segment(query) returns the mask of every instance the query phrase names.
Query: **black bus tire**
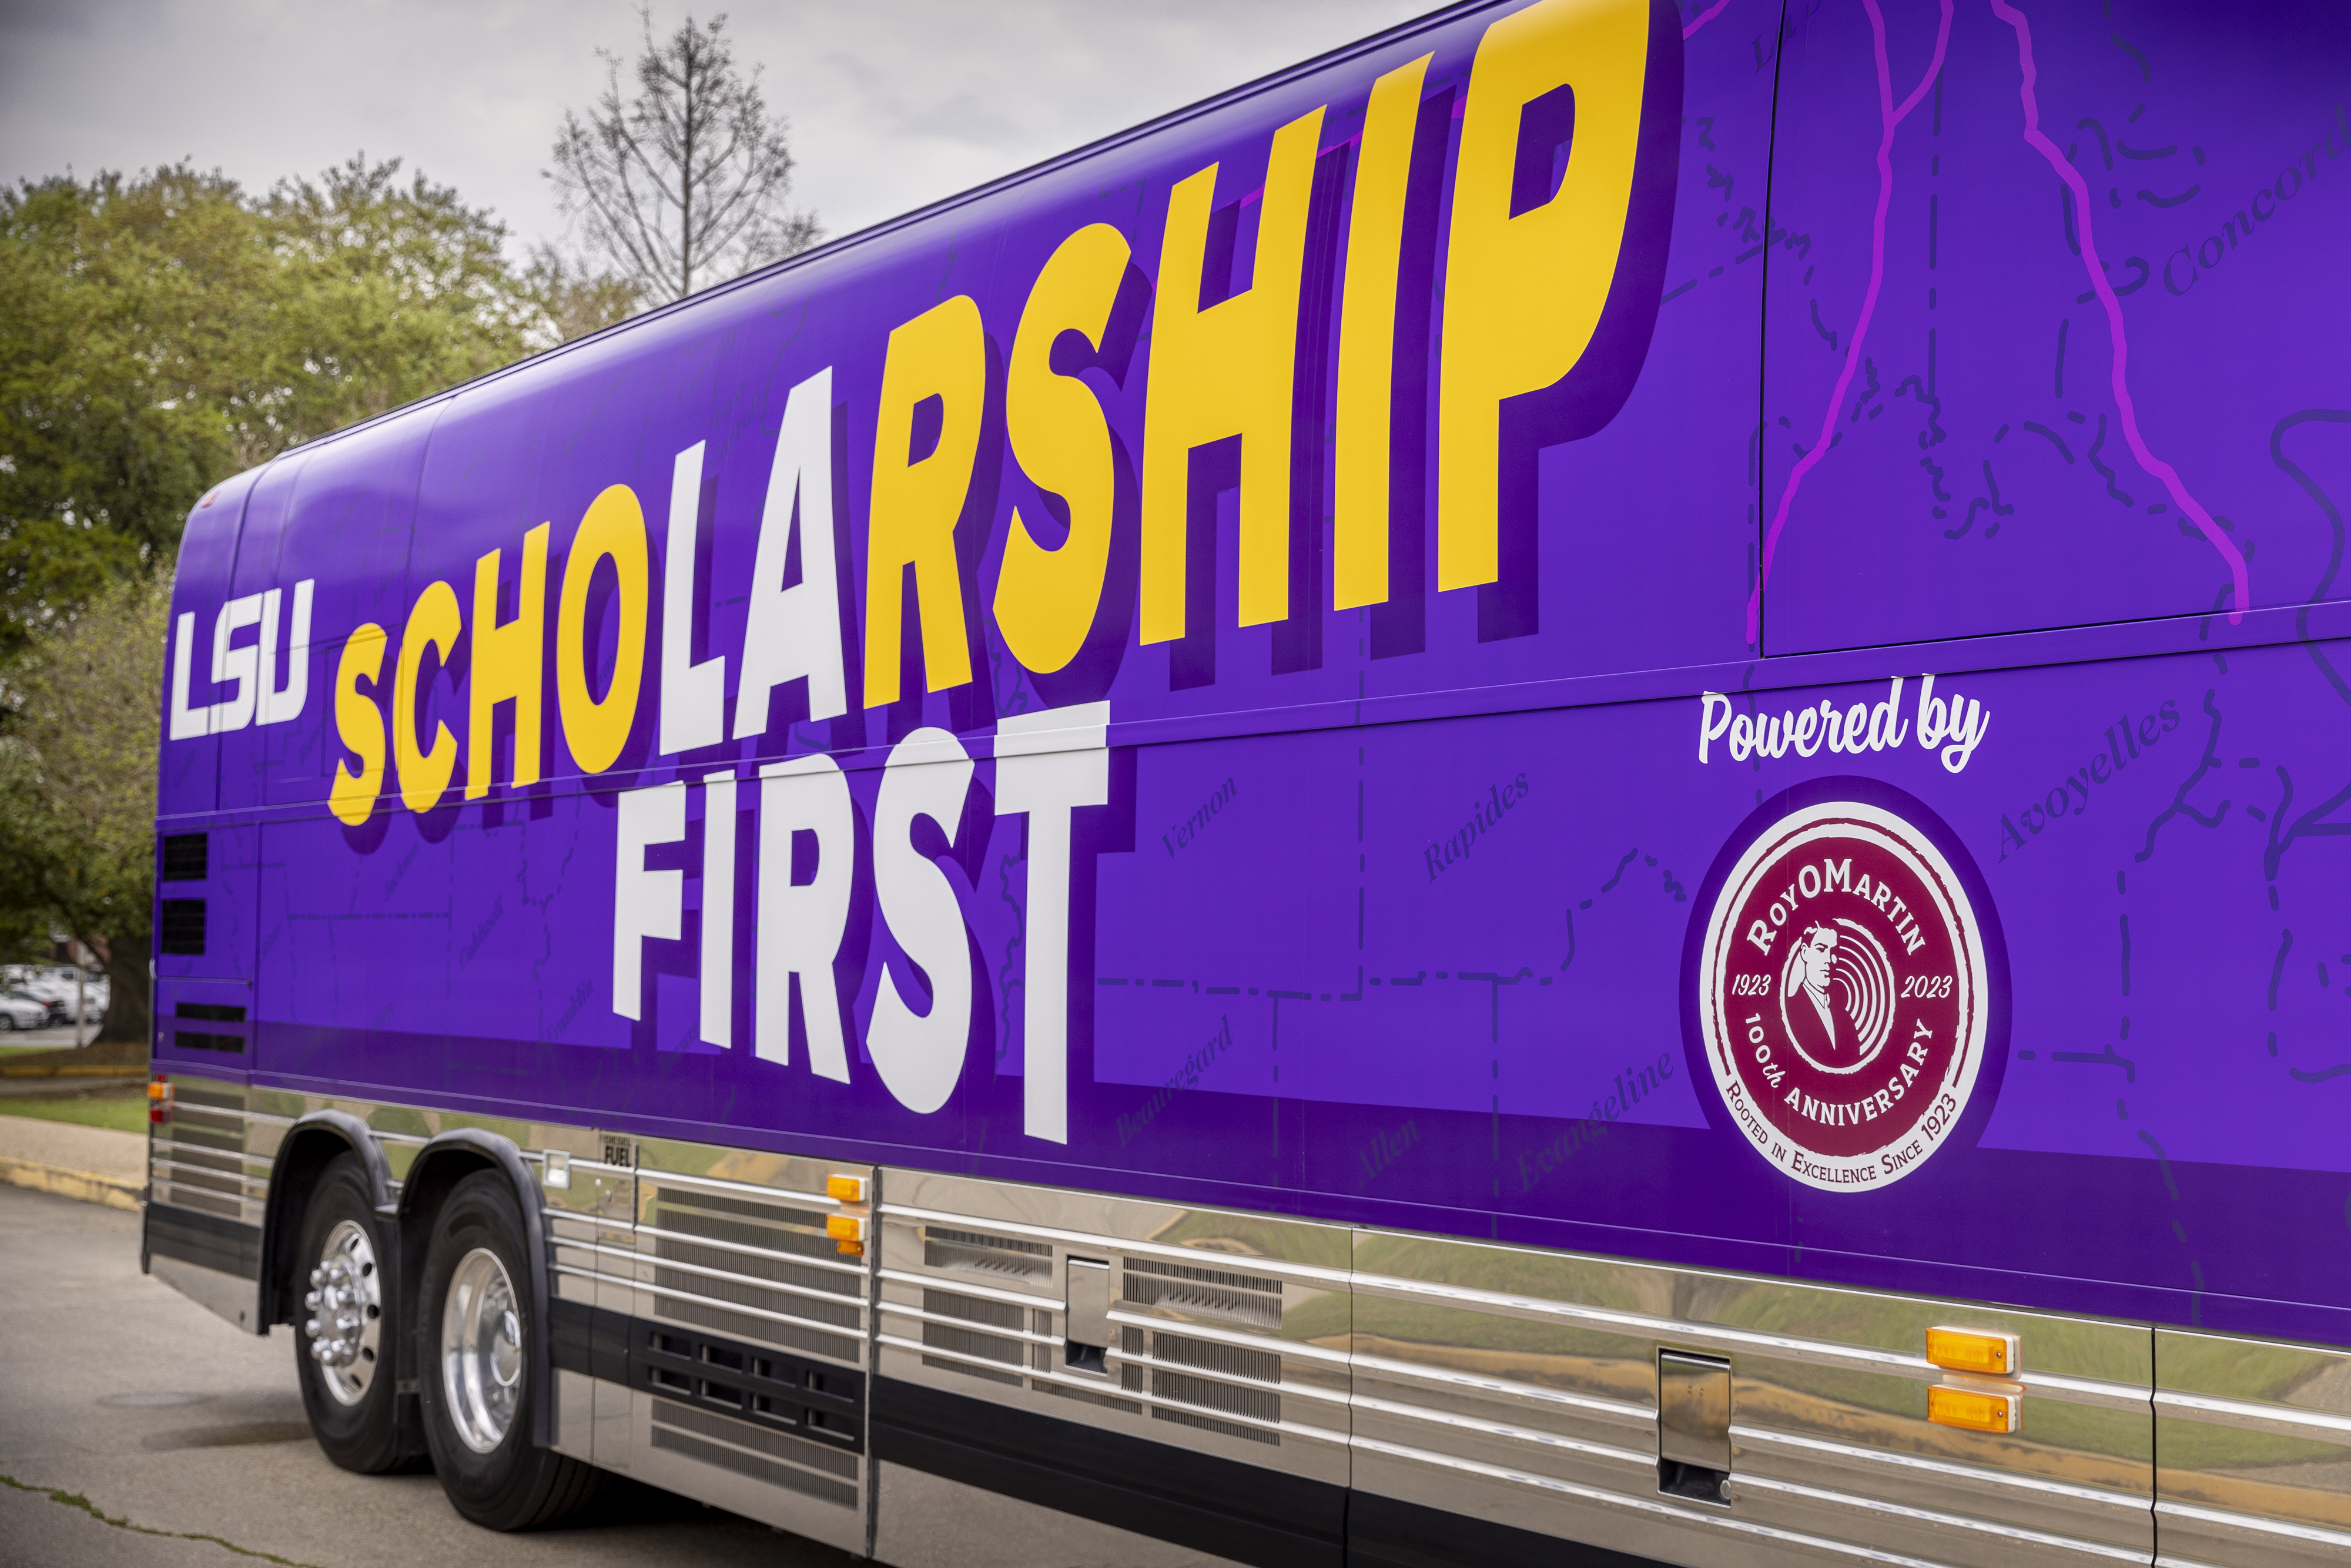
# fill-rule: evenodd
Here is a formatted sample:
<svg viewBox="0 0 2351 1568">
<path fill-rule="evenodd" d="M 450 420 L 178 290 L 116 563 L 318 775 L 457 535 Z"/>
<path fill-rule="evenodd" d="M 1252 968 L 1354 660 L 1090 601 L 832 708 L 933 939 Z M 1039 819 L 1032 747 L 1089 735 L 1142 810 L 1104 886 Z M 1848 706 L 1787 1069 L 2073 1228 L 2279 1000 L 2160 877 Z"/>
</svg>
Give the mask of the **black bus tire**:
<svg viewBox="0 0 2351 1568">
<path fill-rule="evenodd" d="M 530 1437 L 535 1408 L 553 1392 L 538 1385 L 531 1346 L 548 1326 L 534 1321 L 522 1219 L 510 1182 L 502 1172 L 484 1169 L 457 1183 L 435 1217 L 419 1292 L 418 1386 L 427 1447 L 445 1493 L 457 1512 L 478 1526 L 504 1531 L 544 1528 L 577 1514 L 591 1500 L 603 1476 L 595 1468 L 534 1445 Z M 464 1393 L 453 1388 L 446 1344 L 452 1285 L 476 1252 L 488 1252 L 505 1274 L 515 1327 L 520 1331 L 512 1359 L 514 1400 L 501 1436 L 484 1452 L 460 1434 Z"/>
<path fill-rule="evenodd" d="M 326 1165 L 310 1194 L 300 1219 L 294 1341 L 301 1394 L 310 1430 L 321 1451 L 340 1468 L 365 1475 L 396 1469 L 408 1457 L 400 1427 L 393 1363 L 397 1327 L 392 1300 L 386 1290 L 367 1174 L 358 1156 L 347 1151 Z M 341 1370 L 331 1370 L 313 1353 L 322 1338 L 331 1345 L 338 1337 L 360 1341 L 356 1353 Z M 366 1239 L 362 1252 L 331 1243 L 355 1234 Z M 358 1317 L 359 1326 L 346 1333 L 334 1321 L 339 1309 L 344 1321 Z M 317 1279 L 338 1262 L 342 1266 L 340 1279 Z M 330 1384 L 358 1396 L 355 1399 L 337 1396 Z"/>
</svg>

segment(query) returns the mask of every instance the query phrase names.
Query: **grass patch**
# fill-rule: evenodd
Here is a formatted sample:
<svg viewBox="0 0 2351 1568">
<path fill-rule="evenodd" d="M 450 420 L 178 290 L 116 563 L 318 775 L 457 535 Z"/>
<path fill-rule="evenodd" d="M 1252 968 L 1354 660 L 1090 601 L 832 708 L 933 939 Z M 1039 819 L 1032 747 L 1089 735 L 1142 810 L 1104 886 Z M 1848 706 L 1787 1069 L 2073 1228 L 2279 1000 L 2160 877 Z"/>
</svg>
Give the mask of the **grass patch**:
<svg viewBox="0 0 2351 1568">
<path fill-rule="evenodd" d="M 135 1533 L 162 1538 L 210 1542 L 238 1554 L 289 1568 L 306 1568 L 308 1566 L 269 1552 L 245 1548 L 211 1534 L 165 1531 L 132 1524 L 126 1519 L 109 1516 L 79 1494 L 27 1484 L 0 1473 L 0 1484 L 14 1490 L 46 1496 L 48 1500 L 81 1511 L 102 1523 Z"/>
<path fill-rule="evenodd" d="M 0 1113 L 137 1133 L 146 1131 L 148 1102 L 143 1096 L 110 1095 L 106 1096 L 0 1099 Z"/>
</svg>

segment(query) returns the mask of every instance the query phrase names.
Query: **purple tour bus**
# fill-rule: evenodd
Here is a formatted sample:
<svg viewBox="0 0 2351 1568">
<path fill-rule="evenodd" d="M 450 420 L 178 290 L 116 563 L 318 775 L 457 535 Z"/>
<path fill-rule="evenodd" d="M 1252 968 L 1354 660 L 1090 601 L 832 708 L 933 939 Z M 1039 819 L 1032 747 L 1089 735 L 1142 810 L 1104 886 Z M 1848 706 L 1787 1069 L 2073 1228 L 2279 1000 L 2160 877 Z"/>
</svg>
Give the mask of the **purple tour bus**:
<svg viewBox="0 0 2351 1568">
<path fill-rule="evenodd" d="M 145 1266 L 251 1333 L 289 1324 L 317 1441 L 362 1472 L 429 1457 L 460 1511 L 499 1530 L 553 1522 L 615 1472 L 895 1564 L 1784 1563 L 2286 1564 L 2351 1551 L 2351 580 L 2342 571 L 2351 476 L 2351 33 L 2335 6 L 2074 0 L 1510 0 L 1459 5 L 299 449 L 219 486 L 191 512 L 176 578 L 160 779 L 155 1115 Z"/>
</svg>

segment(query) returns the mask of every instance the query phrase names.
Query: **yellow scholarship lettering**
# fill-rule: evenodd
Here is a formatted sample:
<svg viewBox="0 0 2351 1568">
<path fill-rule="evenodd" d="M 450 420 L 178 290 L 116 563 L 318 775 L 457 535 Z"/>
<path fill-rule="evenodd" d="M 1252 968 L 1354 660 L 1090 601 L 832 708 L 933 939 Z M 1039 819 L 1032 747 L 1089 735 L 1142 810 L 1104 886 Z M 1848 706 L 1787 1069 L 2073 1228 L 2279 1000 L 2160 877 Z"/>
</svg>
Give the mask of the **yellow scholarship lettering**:
<svg viewBox="0 0 2351 1568">
<path fill-rule="evenodd" d="M 958 295 L 894 329 L 889 338 L 876 426 L 868 539 L 863 706 L 894 703 L 900 695 L 905 570 L 913 569 L 926 689 L 932 693 L 964 685 L 972 677 L 956 533 L 970 488 L 985 416 L 987 389 L 987 339 L 978 308 L 971 297 Z M 935 396 L 942 404 L 936 444 L 920 459 L 912 458 L 914 410 Z"/>
<path fill-rule="evenodd" d="M 1333 490 L 1333 609 L 1342 610 L 1384 602 L 1389 597 L 1390 483 L 1395 319 L 1406 203 L 1423 81 L 1431 56 L 1425 55 L 1381 76 L 1374 85 L 1364 117 L 1347 244 L 1336 388 Z"/>
<path fill-rule="evenodd" d="M 1542 0 L 1489 26 L 1475 55 L 1458 156 L 1444 295 L 1438 463 L 1438 588 L 1446 591 L 1497 580 L 1500 403 L 1551 386 L 1576 366 L 1598 327 L 1621 256 L 1639 143 L 1651 9 L 1647 0 Z M 1573 145 L 1558 192 L 1540 206 L 1511 215 L 1522 110 L 1562 87 L 1573 92 Z"/>
<path fill-rule="evenodd" d="M 1040 490 L 1059 498 L 1066 511 L 1066 537 L 1057 548 L 1040 545 L 1017 505 L 1011 515 L 993 603 L 994 617 L 1007 646 L 1024 667 L 1040 674 L 1061 670 L 1079 653 L 1093 623 L 1101 598 L 1112 541 L 1116 481 L 1111 431 L 1094 392 L 1078 377 L 1055 374 L 1050 364 L 1053 344 L 1064 331 L 1075 331 L 1100 351 L 1132 253 L 1125 238 L 1112 226 L 1095 223 L 1065 238 L 1041 269 L 1024 308 L 1008 366 L 1006 402 L 1008 434 L 1020 469 Z"/>
<path fill-rule="evenodd" d="M 360 680 L 377 685 L 389 637 L 382 627 L 372 622 L 360 625 L 350 634 L 340 654 L 335 683 L 335 716 L 340 743 L 359 759 L 360 770 L 354 775 L 342 759 L 338 759 L 329 798 L 330 813 L 350 827 L 366 821 L 380 797 L 384 783 L 386 751 L 383 718 L 376 702 L 358 690 Z"/>
<path fill-rule="evenodd" d="M 401 799 L 409 810 L 421 813 L 433 810 L 449 783 L 457 759 L 458 741 L 446 724 L 435 719 L 431 747 L 421 746 L 417 727 L 421 672 L 424 653 L 430 649 L 444 668 L 464 628 L 460 605 L 453 587 L 436 580 L 421 593 L 409 616 L 397 659 L 392 728 Z"/>
<path fill-rule="evenodd" d="M 1269 158 L 1250 287 L 1203 310 L 1198 303 L 1219 165 L 1212 164 L 1178 183 L 1171 193 L 1154 305 L 1141 508 L 1140 642 L 1148 645 L 1186 636 L 1189 454 L 1195 446 L 1239 436 L 1238 625 L 1244 627 L 1285 620 L 1289 612 L 1289 497 L 1295 350 L 1307 225 L 1323 109 L 1318 107 L 1276 131 Z"/>
<path fill-rule="evenodd" d="M 601 773 L 618 761 L 632 729 L 642 689 L 650 597 L 649 549 L 642 506 L 629 486 L 614 484 L 590 503 L 575 534 L 566 564 L 559 599 L 557 653 L 559 709 L 568 750 L 584 773 Z M 607 613 L 617 617 L 614 660 L 609 685 L 601 700 L 592 692 L 588 664 L 587 607 L 598 567 L 611 560 L 617 587 Z"/>
<path fill-rule="evenodd" d="M 501 551 L 494 549 L 477 559 L 475 585 L 465 800 L 486 798 L 492 781 L 492 747 L 494 711 L 499 703 L 513 703 L 514 743 L 510 785 L 518 789 L 540 781 L 541 758 L 545 579 L 550 525 L 544 523 L 526 532 L 521 555 L 516 617 L 501 624 L 496 614 Z"/>
</svg>

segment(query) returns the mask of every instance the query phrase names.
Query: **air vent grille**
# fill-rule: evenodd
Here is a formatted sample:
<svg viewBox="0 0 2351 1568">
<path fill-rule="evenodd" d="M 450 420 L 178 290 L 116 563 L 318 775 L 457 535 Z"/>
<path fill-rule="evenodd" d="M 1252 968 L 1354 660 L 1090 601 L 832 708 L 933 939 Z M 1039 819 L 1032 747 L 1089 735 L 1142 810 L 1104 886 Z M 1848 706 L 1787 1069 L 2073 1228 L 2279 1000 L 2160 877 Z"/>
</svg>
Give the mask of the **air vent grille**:
<svg viewBox="0 0 2351 1568">
<path fill-rule="evenodd" d="M 982 1248 L 1040 1256 L 1050 1260 L 1052 1249 L 1046 1244 L 934 1226 L 925 1228 L 926 1239 L 960 1246 Z"/>
<path fill-rule="evenodd" d="M 208 834 L 203 831 L 165 835 L 160 840 L 161 854 L 160 880 L 165 882 L 202 882 L 208 878 Z"/>
<path fill-rule="evenodd" d="M 1024 1309 L 1017 1304 L 989 1301 L 943 1291 L 925 1290 L 923 1306 L 926 1312 L 1001 1329 L 1019 1331 L 1024 1327 L 1023 1318 Z"/>
<path fill-rule="evenodd" d="M 1155 1333 L 1153 1355 L 1159 1361 L 1173 1363 L 1224 1376 L 1243 1378 L 1265 1384 L 1281 1383 L 1281 1360 L 1278 1354 L 1228 1345 L 1161 1331 Z"/>
<path fill-rule="evenodd" d="M 654 1227 L 763 1250 L 834 1259 L 838 1249 L 806 1216 L 773 1205 L 666 1188 L 647 1208 L 645 1222 Z M 776 1276 L 807 1283 L 794 1273 Z M 659 1175 L 648 1172 L 645 1180 L 658 1184 Z M 723 1266 L 740 1268 L 739 1262 Z"/>
<path fill-rule="evenodd" d="M 160 900 L 159 948 L 162 954 L 171 956 L 203 956 L 205 952 L 206 926 L 206 904 L 204 899 L 167 899 Z"/>
<path fill-rule="evenodd" d="M 1265 1278 L 1136 1258 L 1126 1259 L 1123 1291 L 1125 1300 L 1139 1305 L 1235 1322 L 1262 1328 L 1279 1329 L 1283 1309 L 1280 1283 Z"/>
<path fill-rule="evenodd" d="M 863 1281 L 861 1276 L 820 1270 L 780 1257 L 759 1256 L 714 1248 L 669 1237 L 655 1238 L 655 1256 L 659 1259 L 838 1295 L 854 1301 L 863 1294 Z M 834 1322 L 829 1312 L 821 1321 Z M 822 1308 L 826 1303 L 810 1303 Z"/>
<path fill-rule="evenodd" d="M 940 1227 L 925 1228 L 925 1264 L 928 1268 L 1008 1279 L 1046 1279 L 1052 1273 L 1052 1253 L 1050 1246 Z"/>
<path fill-rule="evenodd" d="M 925 1322 L 922 1326 L 922 1342 L 926 1348 L 1018 1367 L 1026 1361 L 1022 1341 L 936 1322 Z M 925 1290 L 922 1303 L 926 1313 L 1016 1332 L 1024 1326 L 1025 1310 L 1017 1305 L 983 1301 L 947 1291 Z M 925 1364 L 977 1376 L 1003 1376 L 956 1363 L 926 1357 Z"/>
</svg>

